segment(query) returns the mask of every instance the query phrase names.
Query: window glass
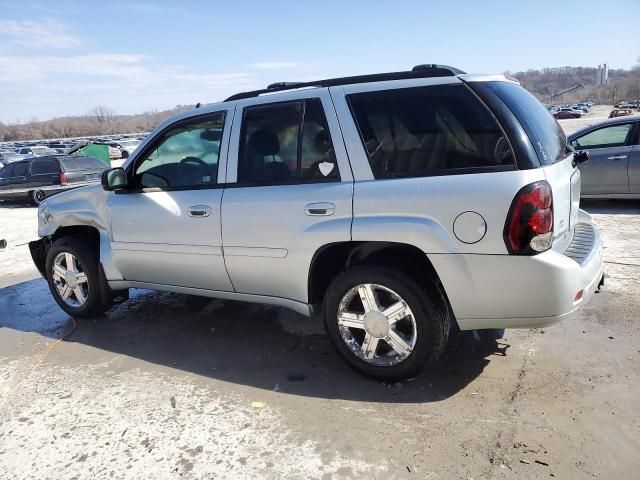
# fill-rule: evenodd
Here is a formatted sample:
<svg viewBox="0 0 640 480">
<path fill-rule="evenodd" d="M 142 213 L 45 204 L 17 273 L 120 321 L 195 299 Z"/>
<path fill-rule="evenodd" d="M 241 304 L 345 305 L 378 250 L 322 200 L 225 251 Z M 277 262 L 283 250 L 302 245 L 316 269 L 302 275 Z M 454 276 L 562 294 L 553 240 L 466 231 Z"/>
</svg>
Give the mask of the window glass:
<svg viewBox="0 0 640 480">
<path fill-rule="evenodd" d="M 547 110 L 541 102 L 525 89 L 517 84 L 506 82 L 486 82 L 487 86 L 496 93 L 499 98 L 508 106 L 523 127 L 529 137 L 541 164 L 548 165 L 563 159 L 567 156 L 566 137 L 558 123 L 551 113 Z"/>
<path fill-rule="evenodd" d="M 31 175 L 52 174 L 58 173 L 58 165 L 56 159 L 40 159 L 36 160 L 33 160 L 31 166 Z"/>
<path fill-rule="evenodd" d="M 265 185 L 283 183 L 298 183 L 332 181 L 339 181 L 339 173 L 326 119 L 319 98 L 309 100 L 271 104 L 246 108 L 244 114 L 240 142 L 238 173 L 238 184 Z"/>
<path fill-rule="evenodd" d="M 225 113 L 221 112 L 201 121 L 178 127 L 167 132 L 137 166 L 135 171 L 134 182 L 134 188 L 199 188 L 215 185 L 217 181 L 220 146 L 224 124 Z"/>
<path fill-rule="evenodd" d="M 8 178 L 13 177 L 15 169 L 15 163 L 10 163 L 0 170 L 0 178 Z"/>
<path fill-rule="evenodd" d="M 633 127 L 633 124 L 629 123 L 606 127 L 593 131 L 575 139 L 571 143 L 572 146 L 578 149 L 585 148 L 601 148 L 619 146 L 624 146 Z"/>
<path fill-rule="evenodd" d="M 472 173 L 473 169 L 491 167 L 513 167 L 514 157 L 508 141 L 494 119 L 483 105 L 463 86 L 436 86 L 387 91 L 381 91 L 350 95 L 348 99 L 368 155 L 373 174 L 377 178 L 409 177 L 426 176 L 445 171 Z"/>
<path fill-rule="evenodd" d="M 105 162 L 94 157 L 79 155 L 75 156 L 59 157 L 61 163 L 65 171 L 70 172 L 70 171 L 93 170 L 103 170 L 109 167 Z"/>
<path fill-rule="evenodd" d="M 15 164 L 14 178 L 15 177 L 22 177 L 26 176 L 28 164 L 28 162 L 20 162 Z"/>
</svg>

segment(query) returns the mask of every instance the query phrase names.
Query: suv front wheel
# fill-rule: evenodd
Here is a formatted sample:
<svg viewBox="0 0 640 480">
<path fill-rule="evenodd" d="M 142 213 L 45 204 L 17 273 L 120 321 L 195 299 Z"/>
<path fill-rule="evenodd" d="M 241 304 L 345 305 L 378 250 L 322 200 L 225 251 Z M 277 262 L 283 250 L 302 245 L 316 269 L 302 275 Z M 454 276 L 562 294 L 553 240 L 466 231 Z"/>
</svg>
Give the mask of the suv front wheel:
<svg viewBox="0 0 640 480">
<path fill-rule="evenodd" d="M 59 306 L 68 314 L 73 317 L 92 317 L 104 313 L 112 304 L 103 300 L 101 279 L 98 266 L 97 253 L 92 246 L 89 238 L 81 237 L 64 237 L 56 240 L 47 254 L 46 265 L 47 280 L 51 292 Z"/>
<path fill-rule="evenodd" d="M 450 323 L 446 301 L 436 285 L 429 281 L 419 284 L 402 272 L 385 267 L 364 265 L 350 268 L 334 279 L 325 297 L 323 309 L 326 330 L 332 342 L 345 361 L 356 370 L 366 375 L 380 380 L 393 381 L 415 376 L 429 364 L 435 362 L 443 351 L 447 341 Z"/>
</svg>

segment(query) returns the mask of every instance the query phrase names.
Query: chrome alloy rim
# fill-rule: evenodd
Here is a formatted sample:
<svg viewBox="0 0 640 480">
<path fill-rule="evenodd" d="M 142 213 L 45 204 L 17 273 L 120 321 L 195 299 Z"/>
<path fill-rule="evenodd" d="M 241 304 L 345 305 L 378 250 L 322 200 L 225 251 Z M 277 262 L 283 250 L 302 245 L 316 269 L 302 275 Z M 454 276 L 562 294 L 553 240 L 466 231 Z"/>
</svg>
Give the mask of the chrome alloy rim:
<svg viewBox="0 0 640 480">
<path fill-rule="evenodd" d="M 41 190 L 36 190 L 33 192 L 33 196 L 36 204 L 40 204 L 45 197 L 45 196 L 44 192 Z"/>
<path fill-rule="evenodd" d="M 386 287 L 376 284 L 360 284 L 349 290 L 343 297 L 338 306 L 337 320 L 342 339 L 356 356 L 370 364 L 380 366 L 391 366 L 400 363 L 410 355 L 415 347 L 417 338 L 417 331 L 415 318 L 409 306 L 397 293 Z"/>
<path fill-rule="evenodd" d="M 62 252 L 57 255 L 54 260 L 52 270 L 53 281 L 59 296 L 68 306 L 78 308 L 85 304 L 87 300 L 89 286 L 87 277 L 81 265 L 76 257 L 70 253 L 66 252 Z"/>
</svg>

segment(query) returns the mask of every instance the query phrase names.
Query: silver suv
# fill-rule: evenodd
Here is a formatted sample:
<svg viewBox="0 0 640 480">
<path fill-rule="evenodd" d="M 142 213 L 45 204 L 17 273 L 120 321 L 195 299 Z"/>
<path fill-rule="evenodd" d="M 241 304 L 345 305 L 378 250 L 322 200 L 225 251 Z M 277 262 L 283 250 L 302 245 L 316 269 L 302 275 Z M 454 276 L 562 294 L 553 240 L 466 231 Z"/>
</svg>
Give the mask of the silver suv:
<svg viewBox="0 0 640 480">
<path fill-rule="evenodd" d="M 243 93 L 171 118 L 149 135 L 122 167 L 105 171 L 101 185 L 80 188 L 48 198 L 39 206 L 39 240 L 30 244 L 32 256 L 60 307 L 74 317 L 96 316 L 127 297 L 129 288 L 144 288 L 285 306 L 305 315 L 321 310 L 329 338 L 345 361 L 365 375 L 388 380 L 412 376 L 440 357 L 452 329 L 533 328 L 558 322 L 584 305 L 603 282 L 602 242 L 589 214 L 579 209 L 580 173 L 576 167 L 587 155 L 573 152 L 559 126 L 543 105 L 512 79 L 502 76 L 469 75 L 448 66 L 424 65 L 408 71 L 298 83 L 280 83 L 263 90 Z"/>
</svg>

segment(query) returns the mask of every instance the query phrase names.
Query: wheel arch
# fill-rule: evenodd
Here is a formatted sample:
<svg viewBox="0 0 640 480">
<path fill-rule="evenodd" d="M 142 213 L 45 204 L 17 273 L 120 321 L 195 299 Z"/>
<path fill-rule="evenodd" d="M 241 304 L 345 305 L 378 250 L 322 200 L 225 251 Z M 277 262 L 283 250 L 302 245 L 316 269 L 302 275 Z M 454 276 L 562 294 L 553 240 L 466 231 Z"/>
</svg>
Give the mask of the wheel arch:
<svg viewBox="0 0 640 480">
<path fill-rule="evenodd" d="M 446 291 L 436 270 L 426 253 L 415 245 L 405 243 L 382 241 L 351 241 L 328 244 L 318 249 L 313 256 L 310 266 L 308 280 L 308 303 L 315 305 L 320 304 L 323 300 L 325 293 L 333 278 L 346 269 L 355 265 L 369 264 L 384 265 L 402 270 L 418 282 L 432 281 L 440 288 L 453 319 L 453 312 Z"/>
</svg>

